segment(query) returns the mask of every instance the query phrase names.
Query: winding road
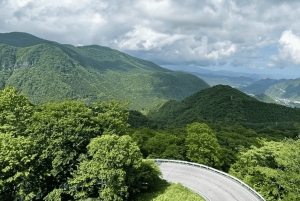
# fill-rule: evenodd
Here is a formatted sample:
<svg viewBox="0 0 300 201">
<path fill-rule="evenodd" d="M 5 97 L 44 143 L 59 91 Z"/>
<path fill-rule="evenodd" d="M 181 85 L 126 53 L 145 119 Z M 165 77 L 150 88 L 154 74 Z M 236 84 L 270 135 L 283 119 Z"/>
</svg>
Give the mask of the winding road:
<svg viewBox="0 0 300 201">
<path fill-rule="evenodd" d="M 203 197 L 208 201 L 265 201 L 257 192 L 247 185 L 238 179 L 218 170 L 199 164 L 182 161 L 172 160 L 157 159 L 153 159 L 159 167 L 163 175 L 164 179 L 170 182 L 177 183 L 179 182 L 183 185 L 193 190 L 199 194 Z"/>
</svg>

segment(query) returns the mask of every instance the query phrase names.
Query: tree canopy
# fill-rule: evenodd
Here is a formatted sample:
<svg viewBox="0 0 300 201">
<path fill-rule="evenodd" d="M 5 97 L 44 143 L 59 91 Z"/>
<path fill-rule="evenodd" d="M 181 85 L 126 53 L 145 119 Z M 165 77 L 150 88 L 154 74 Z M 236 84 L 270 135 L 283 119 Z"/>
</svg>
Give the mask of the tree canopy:
<svg viewBox="0 0 300 201">
<path fill-rule="evenodd" d="M 203 123 L 201 123 L 195 122 L 195 123 L 187 125 L 187 132 L 188 134 L 186 138 L 186 146 L 188 147 L 187 152 L 187 157 L 192 161 L 213 167 L 219 167 L 222 165 L 221 158 L 221 148 L 219 144 L 214 131 L 207 125 Z"/>
<path fill-rule="evenodd" d="M 115 200 L 127 198 L 144 189 L 148 188 L 159 175 L 159 171 L 153 163 L 142 161 L 142 155 L 138 147 L 126 133 L 128 126 L 128 113 L 127 106 L 116 101 L 112 101 L 107 103 L 101 102 L 89 106 L 77 101 L 68 100 L 58 103 L 50 103 L 43 105 L 31 105 L 26 97 L 17 93 L 16 89 L 9 87 L 0 92 L 0 169 L 0 200 L 29 200 L 41 198 L 48 200 L 60 200 L 65 194 L 79 199 L 87 195 L 96 195 L 106 200 Z M 98 187 L 97 194 L 89 189 Z M 98 186 L 100 181 L 102 185 Z"/>
<path fill-rule="evenodd" d="M 243 180 L 255 189 L 267 200 L 295 201 L 300 199 L 300 140 L 287 139 L 280 142 L 263 142 L 262 147 L 255 147 L 241 154 L 237 162 L 231 167 L 230 172 L 233 175 Z"/>
</svg>

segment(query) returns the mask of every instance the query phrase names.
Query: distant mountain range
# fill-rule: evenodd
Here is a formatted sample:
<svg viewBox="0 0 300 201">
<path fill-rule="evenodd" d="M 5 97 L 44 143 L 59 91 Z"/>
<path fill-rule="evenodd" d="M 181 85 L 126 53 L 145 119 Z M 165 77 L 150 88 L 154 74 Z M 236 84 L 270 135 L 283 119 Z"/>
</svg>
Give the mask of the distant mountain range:
<svg viewBox="0 0 300 201">
<path fill-rule="evenodd" d="M 151 62 L 140 59 L 110 48 L 94 45 L 77 47 L 70 45 L 60 44 L 55 42 L 42 39 L 26 33 L 14 32 L 13 33 L 0 33 L 0 88 L 7 86 L 14 86 L 18 88 L 19 92 L 29 97 L 31 102 L 35 104 L 57 101 L 61 101 L 65 99 L 74 99 L 83 101 L 89 103 L 99 100 L 106 100 L 115 99 L 123 101 L 129 100 L 131 109 L 142 111 L 146 111 L 162 102 L 170 100 L 181 100 L 203 89 L 211 87 L 206 82 L 196 76 L 187 73 L 170 71 Z"/>
<path fill-rule="evenodd" d="M 242 91 L 249 94 L 255 94 L 253 95 L 260 94 L 265 94 L 268 89 L 274 85 L 286 82 L 291 80 L 285 79 L 281 79 L 277 80 L 275 79 L 271 79 L 267 78 L 269 79 L 262 79 L 254 82 L 247 86 L 239 88 Z"/>
<path fill-rule="evenodd" d="M 296 79 L 275 79 L 280 76 L 278 75 L 252 74 L 248 73 L 225 71 L 224 70 L 214 71 L 208 69 L 192 66 L 164 66 L 169 69 L 187 72 L 197 76 L 202 79 L 206 82 L 211 86 L 220 85 L 229 85 L 257 98 L 258 100 L 269 103 L 275 103 L 291 107 L 300 107 L 300 78 Z"/>
<path fill-rule="evenodd" d="M 270 79 L 265 79 L 257 81 L 249 85 L 250 86 L 240 88 L 240 90 L 246 93 L 256 95 L 260 94 L 264 94 L 276 101 L 276 103 L 288 106 L 295 107 L 300 107 L 300 78 L 296 79 L 282 79 L 278 80 Z"/>
<path fill-rule="evenodd" d="M 215 122 L 219 121 L 231 124 L 235 122 L 251 124 L 272 123 L 275 125 L 278 122 L 300 121 L 300 108 L 291 108 L 276 104 L 264 103 L 232 87 L 224 85 L 217 85 L 196 93 L 181 101 L 169 101 L 152 110 L 148 114 L 149 119 L 157 123 L 158 126 L 162 128 L 171 127 L 179 127 L 196 121 L 203 122 Z"/>
<path fill-rule="evenodd" d="M 165 68 L 176 71 L 188 72 L 189 73 L 197 76 L 204 80 L 211 86 L 219 85 L 219 84 L 232 86 L 236 88 L 246 87 L 254 82 L 258 81 L 262 79 L 277 79 L 280 75 L 255 74 L 251 73 L 236 72 L 223 70 L 214 71 L 203 67 L 189 66 L 180 66 L 166 65 Z"/>
</svg>

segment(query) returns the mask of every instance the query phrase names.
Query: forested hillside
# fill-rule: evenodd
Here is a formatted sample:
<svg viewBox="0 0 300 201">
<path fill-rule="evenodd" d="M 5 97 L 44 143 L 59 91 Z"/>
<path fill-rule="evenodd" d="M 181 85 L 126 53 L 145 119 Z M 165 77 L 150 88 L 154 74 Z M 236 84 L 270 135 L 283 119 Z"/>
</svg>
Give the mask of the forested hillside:
<svg viewBox="0 0 300 201">
<path fill-rule="evenodd" d="M 148 116 L 150 119 L 141 118 L 143 122 L 153 129 L 142 127 L 135 129 L 132 137 L 138 144 L 144 157 L 157 158 L 178 159 L 196 162 L 223 170 L 241 179 L 255 189 L 268 201 L 278 200 L 291 201 L 296 201 L 300 199 L 299 188 L 300 184 L 299 169 L 299 140 L 300 126 L 299 122 L 300 112 L 299 108 L 291 108 L 280 105 L 263 103 L 231 87 L 219 85 L 199 92 L 181 101 L 170 101 L 151 111 Z"/>
<path fill-rule="evenodd" d="M 132 57 L 124 53 L 106 47 L 96 46 L 97 45 L 76 47 L 69 45 L 65 45 L 41 39 L 25 33 L 0 34 L 0 88 L 7 86 L 15 86 L 22 93 L 29 97 L 31 103 L 38 104 L 64 100 L 69 98 L 79 100 L 88 104 L 98 100 L 106 100 L 117 99 L 123 101 L 130 100 L 130 108 L 142 111 L 147 110 L 160 103 L 172 99 L 181 100 L 196 92 L 209 87 L 204 81 L 197 77 L 186 73 L 178 72 L 174 72 L 163 68 L 151 62 Z"/>
<path fill-rule="evenodd" d="M 146 158 L 160 158 L 186 160 L 207 165 L 229 173 L 240 178 L 258 191 L 268 200 L 296 201 L 300 199 L 299 155 L 300 109 L 287 107 L 272 103 L 264 103 L 258 100 L 273 101 L 270 97 L 263 95 L 252 97 L 230 86 L 218 85 L 210 88 L 206 83 L 194 76 L 188 74 L 166 70 L 153 63 L 139 59 L 106 47 L 96 46 L 77 47 L 55 43 L 22 33 L 0 34 L 0 85 L 5 90 L 0 90 L 0 200 L 43 200 L 47 201 L 66 200 L 138 200 L 142 201 L 165 200 L 175 196 L 177 200 L 202 200 L 179 185 L 171 185 L 160 179 L 160 172 L 156 165 Z M 297 96 L 298 80 L 272 85 L 291 93 L 290 97 Z M 140 111 L 149 111 L 146 116 Z M 128 105 L 120 103 L 128 100 Z"/>
<path fill-rule="evenodd" d="M 268 88 L 274 85 L 279 83 L 283 83 L 288 81 L 290 80 L 284 79 L 275 80 L 277 79 L 271 79 L 267 78 L 269 79 L 262 79 L 255 82 L 245 87 L 241 87 L 240 90 L 246 93 L 251 94 L 257 95 L 258 94 L 265 94 Z"/>
<path fill-rule="evenodd" d="M 200 91 L 181 101 L 169 101 L 148 113 L 148 117 L 152 120 L 156 122 L 159 127 L 179 127 L 196 121 L 213 122 L 218 122 L 218 121 L 231 123 L 258 124 L 269 123 L 274 124 L 282 122 L 300 121 L 300 109 L 289 108 L 281 105 L 264 103 L 259 101 L 258 100 L 243 93 L 238 90 L 226 85 L 218 85 L 211 88 Z"/>
<path fill-rule="evenodd" d="M 134 197 L 141 192 L 146 191 L 158 182 L 160 173 L 158 167 L 151 161 L 143 160 L 140 150 L 132 138 L 126 135 L 128 114 L 125 109 L 126 106 L 114 101 L 108 103 L 100 102 L 89 107 L 80 102 L 70 100 L 59 103 L 52 103 L 35 106 L 31 105 L 27 97 L 17 94 L 16 89 L 8 87 L 0 92 L 0 200 L 6 201 L 11 200 L 37 200 L 42 199 L 47 201 L 68 200 L 77 199 L 98 198 L 102 200 L 114 200 L 119 201 Z"/>
<path fill-rule="evenodd" d="M 284 99 L 288 99 L 293 101 L 300 101 L 300 78 L 297 79 L 291 80 L 290 80 L 276 84 L 270 87 L 266 90 L 266 94 L 272 97 L 280 98 Z"/>
<path fill-rule="evenodd" d="M 173 129 L 156 129 L 156 122 L 149 119 L 137 111 L 128 111 L 127 107 L 116 101 L 95 103 L 87 107 L 83 102 L 69 100 L 59 103 L 51 103 L 40 105 L 31 105 L 27 97 L 17 93 L 16 89 L 9 87 L 0 92 L 0 162 L 0 196 L 1 200 L 12 200 L 18 198 L 27 200 L 44 198 L 45 201 L 95 198 L 112 200 L 136 200 L 149 201 L 155 198 L 167 199 L 176 193 L 175 186 L 168 190 L 167 185 L 159 179 L 159 172 L 156 166 L 143 158 L 157 158 L 178 159 L 201 163 L 236 175 L 253 187 L 269 200 L 280 198 L 284 200 L 296 200 L 300 197 L 296 188 L 299 184 L 299 169 L 298 144 L 297 137 L 300 132 L 300 125 L 296 121 L 275 123 L 271 122 L 255 124 L 255 130 L 237 119 L 229 119 L 212 121 L 203 118 L 196 119 L 191 123 L 174 125 Z M 258 102 L 253 98 L 234 90 L 233 97 Z M 196 97 L 200 100 L 200 94 L 196 94 L 183 101 L 197 105 L 197 101 L 191 97 Z M 293 176 L 294 180 L 288 181 L 276 176 L 279 173 L 286 178 Z M 260 163 L 258 167 L 254 160 L 245 160 L 254 155 Z M 186 191 L 182 189 L 181 197 L 192 197 Z M 228 86 L 218 86 L 211 88 L 212 92 L 216 88 L 222 91 Z M 272 161 L 264 157 L 270 155 Z M 171 193 L 160 196 L 165 191 Z M 164 118 L 167 124 L 170 119 Z M 263 189 L 259 183 L 264 183 Z M 216 110 L 211 114 L 217 114 Z"/>
</svg>

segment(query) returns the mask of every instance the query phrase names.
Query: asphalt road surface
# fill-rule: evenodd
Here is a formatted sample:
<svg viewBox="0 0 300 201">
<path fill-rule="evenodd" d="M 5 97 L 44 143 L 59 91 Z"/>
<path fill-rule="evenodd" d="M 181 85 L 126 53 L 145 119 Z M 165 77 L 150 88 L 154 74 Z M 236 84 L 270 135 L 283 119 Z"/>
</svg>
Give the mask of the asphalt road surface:
<svg viewBox="0 0 300 201">
<path fill-rule="evenodd" d="M 236 182 L 224 176 L 214 172 L 205 169 L 184 164 L 174 163 L 160 163 L 159 166 L 165 180 L 175 183 L 179 182 L 183 185 L 198 192 L 201 195 L 208 201 L 259 201 L 259 199 L 252 194 L 249 190 L 243 187 Z"/>
</svg>

